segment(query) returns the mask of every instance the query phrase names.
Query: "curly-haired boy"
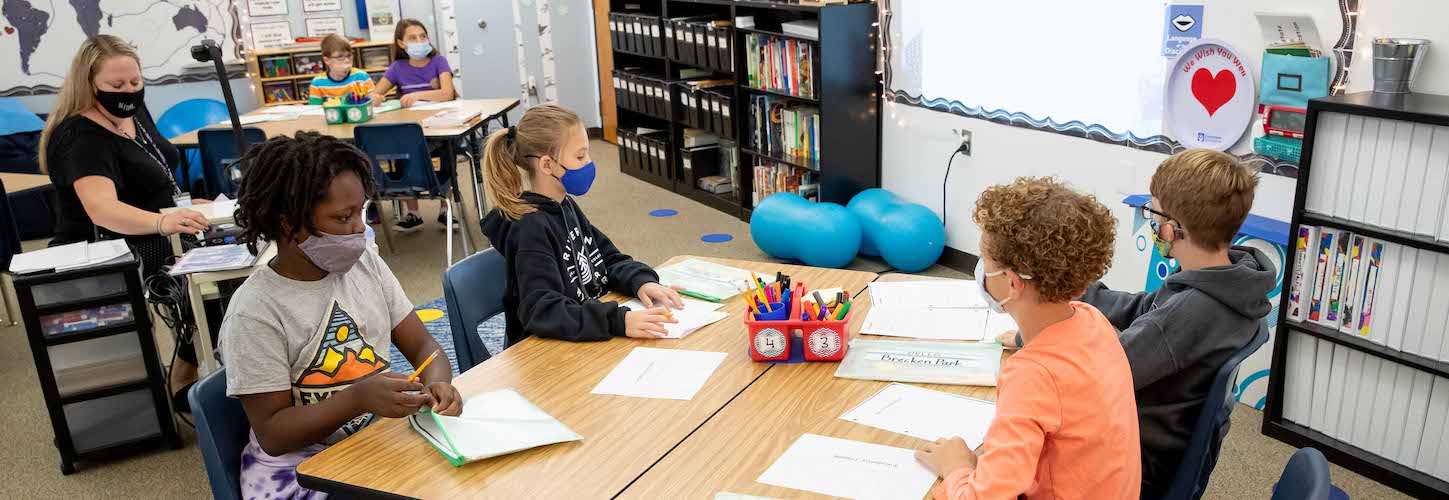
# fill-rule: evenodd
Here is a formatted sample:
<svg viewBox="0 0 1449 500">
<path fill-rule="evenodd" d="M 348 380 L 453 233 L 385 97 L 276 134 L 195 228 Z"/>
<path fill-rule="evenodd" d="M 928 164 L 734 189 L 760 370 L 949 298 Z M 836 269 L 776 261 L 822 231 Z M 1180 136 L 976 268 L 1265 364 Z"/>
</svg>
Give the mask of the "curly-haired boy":
<svg viewBox="0 0 1449 500">
<path fill-rule="evenodd" d="M 1103 275 L 1112 262 L 1116 224 L 1108 209 L 1093 197 L 1081 194 L 1050 178 L 1020 178 L 1011 184 L 989 187 L 978 199 L 973 217 L 982 233 L 976 278 L 984 298 L 994 311 L 1012 316 L 1028 345 L 1003 363 L 998 382 L 997 414 L 979 451 L 972 452 L 959 437 L 940 440 L 917 453 L 918 459 L 946 480 L 933 492 L 936 498 L 990 498 L 1129 499 L 1137 499 L 1141 482 L 1137 415 L 1128 360 L 1111 323 L 1093 306 L 1072 300 Z"/>
</svg>

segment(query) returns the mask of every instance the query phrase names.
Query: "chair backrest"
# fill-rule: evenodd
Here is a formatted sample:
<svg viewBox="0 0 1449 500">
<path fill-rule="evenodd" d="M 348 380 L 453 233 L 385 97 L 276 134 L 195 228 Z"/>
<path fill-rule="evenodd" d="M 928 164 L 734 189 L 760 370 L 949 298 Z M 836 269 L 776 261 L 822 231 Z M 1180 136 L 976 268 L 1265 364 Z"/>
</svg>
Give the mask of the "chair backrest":
<svg viewBox="0 0 1449 500">
<path fill-rule="evenodd" d="M 1229 429 L 1231 411 L 1236 403 L 1229 388 L 1234 382 L 1240 364 L 1267 342 L 1269 333 L 1266 323 L 1259 321 L 1256 335 L 1243 347 L 1232 354 L 1217 372 L 1208 393 L 1188 445 L 1170 488 L 1164 498 L 1178 500 L 1195 500 L 1201 498 L 1216 463 L 1221 444 Z"/>
<path fill-rule="evenodd" d="M 244 173 L 237 171 L 235 177 L 229 167 L 242 157 L 236 146 L 232 130 L 228 129 L 205 129 L 198 132 L 198 141 L 201 155 L 203 176 L 208 197 L 213 198 L 220 194 L 226 194 L 234 199 L 238 187 L 236 182 Z M 257 144 L 266 141 L 266 135 L 261 129 L 253 127 L 243 127 L 244 140 L 249 144 Z"/>
<path fill-rule="evenodd" d="M 375 179 L 383 195 L 425 192 L 438 196 L 449 187 L 450 182 L 439 178 L 434 168 L 425 135 L 421 126 L 416 123 L 394 123 L 390 124 L 365 124 L 354 127 L 354 144 L 372 159 Z M 384 161 L 390 162 L 397 176 L 388 175 L 381 169 Z"/>
<path fill-rule="evenodd" d="M 1309 447 L 1300 449 L 1291 457 L 1274 488 L 1271 500 L 1329 500 L 1333 488 L 1331 482 L 1329 464 L 1323 454 L 1314 448 Z"/>
<path fill-rule="evenodd" d="M 166 139 L 171 139 L 191 131 L 199 129 L 208 125 L 228 120 L 229 116 L 225 104 L 219 100 L 197 98 L 179 102 L 167 109 L 156 122 L 157 129 Z M 203 178 L 201 155 L 195 148 L 185 148 L 183 165 L 178 165 L 178 169 L 185 167 L 184 173 L 178 171 L 175 178 L 180 182 L 184 179 L 195 181 Z M 183 190 L 192 191 L 196 186 L 183 186 Z"/>
<path fill-rule="evenodd" d="M 444 295 L 460 373 L 487 360 L 490 356 L 477 332 L 478 326 L 484 321 L 504 311 L 503 299 L 509 279 L 504 257 L 495 248 L 489 248 L 459 261 L 444 271 L 443 278 Z"/>
<path fill-rule="evenodd" d="M 189 399 L 198 439 L 213 494 L 216 500 L 240 500 L 240 479 L 241 453 L 247 443 L 250 425 L 240 401 L 226 396 L 225 368 L 213 373 L 195 384 L 190 391 Z"/>
<path fill-rule="evenodd" d="M 21 241 L 16 219 L 12 211 L 7 191 L 2 180 L 0 180 L 0 270 L 7 270 L 14 255 L 21 252 Z"/>
</svg>

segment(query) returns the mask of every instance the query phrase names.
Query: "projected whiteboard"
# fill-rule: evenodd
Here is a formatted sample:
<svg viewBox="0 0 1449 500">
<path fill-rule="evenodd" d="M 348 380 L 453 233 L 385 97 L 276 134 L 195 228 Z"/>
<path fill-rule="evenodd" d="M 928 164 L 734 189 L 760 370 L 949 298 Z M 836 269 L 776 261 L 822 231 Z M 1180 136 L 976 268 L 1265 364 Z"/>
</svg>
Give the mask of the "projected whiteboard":
<svg viewBox="0 0 1449 500">
<path fill-rule="evenodd" d="M 1162 55 L 1165 7 L 1163 0 L 1045 0 L 1006 2 L 990 0 L 881 0 L 886 38 L 885 88 L 888 100 L 1024 127 L 1165 153 L 1183 148 L 1163 130 L 1163 84 L 1172 59 Z M 1252 0 L 1218 0 L 1180 3 L 1206 4 L 1203 37 L 1226 40 L 1251 62 L 1253 79 L 1257 79 L 1263 41 L 1254 13 L 1259 9 L 1308 14 L 1318 23 L 1322 49 L 1353 44 L 1350 31 L 1341 32 L 1344 2 L 1356 4 L 1357 0 L 1288 0 L 1266 7 Z M 1244 140 L 1231 152 L 1252 157 L 1251 140 Z M 1264 171 L 1296 176 L 1296 165 L 1285 164 L 1281 173 L 1270 164 Z M 1344 52 L 1329 50 L 1336 57 Z"/>
</svg>

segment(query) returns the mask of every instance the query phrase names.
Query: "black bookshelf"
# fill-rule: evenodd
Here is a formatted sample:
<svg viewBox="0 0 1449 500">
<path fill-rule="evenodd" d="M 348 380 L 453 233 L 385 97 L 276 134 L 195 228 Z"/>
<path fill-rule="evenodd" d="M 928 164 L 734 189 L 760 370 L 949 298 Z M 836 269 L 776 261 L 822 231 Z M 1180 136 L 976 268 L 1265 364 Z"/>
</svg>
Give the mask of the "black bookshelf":
<svg viewBox="0 0 1449 500">
<path fill-rule="evenodd" d="M 1449 498 L 1449 482 L 1380 456 L 1303 425 L 1286 420 L 1283 415 L 1285 379 L 1292 375 L 1288 367 L 1288 340 L 1290 335 L 1307 335 L 1440 377 L 1449 377 L 1449 363 L 1395 349 L 1307 321 L 1297 322 L 1289 320 L 1287 307 L 1280 307 L 1271 370 L 1262 433 L 1296 447 L 1311 446 L 1321 451 L 1330 461 L 1413 496 L 1423 498 Z M 1346 230 L 1369 237 L 1425 251 L 1449 253 L 1449 243 L 1425 236 L 1372 225 L 1359 221 L 1310 212 L 1305 208 L 1310 180 L 1313 174 L 1315 133 L 1321 113 L 1336 113 L 1443 126 L 1449 126 L 1449 96 L 1421 94 L 1389 95 L 1360 92 L 1310 100 L 1307 110 L 1304 144 L 1291 216 L 1290 237 L 1296 239 L 1301 225 L 1313 225 Z M 1285 276 L 1291 276 L 1297 264 L 1297 252 L 1291 246 L 1284 263 Z M 1430 328 L 1447 328 L 1442 323 Z"/>
<path fill-rule="evenodd" d="M 681 155 L 687 118 L 678 93 L 674 94 L 663 119 L 625 107 L 619 100 L 618 129 L 631 130 L 642 127 L 669 131 L 667 167 L 663 172 L 629 166 L 621 140 L 621 163 L 623 172 L 747 221 L 753 209 L 754 169 L 757 159 L 817 172 L 820 201 L 844 204 L 859 191 L 880 186 L 879 84 L 875 72 L 877 52 L 873 34 L 877 16 L 875 3 L 817 5 L 788 2 L 734 0 L 611 0 L 611 14 L 658 16 L 662 35 L 670 19 L 692 17 L 733 21 L 739 16 L 755 16 L 753 28 L 728 27 L 729 52 L 733 71 L 680 56 L 666 47 L 662 56 L 636 50 L 637 43 L 619 43 L 619 38 L 611 36 L 616 71 L 627 67 L 658 76 L 664 82 L 681 82 L 684 70 L 702 70 L 708 74 L 702 78 L 734 80 L 734 84 L 723 88 L 733 96 L 729 107 L 733 136 L 728 147 L 735 158 L 734 171 L 718 173 L 735 181 L 732 193 L 716 194 L 699 189 L 683 169 Z M 819 159 L 765 154 L 749 146 L 752 120 L 749 95 L 767 95 L 816 106 L 820 109 Z M 749 87 L 747 80 L 745 38 L 759 32 L 811 44 L 815 59 L 815 97 L 794 96 L 772 90 Z M 810 18 L 819 22 L 819 39 L 786 34 L 780 30 L 780 23 Z M 732 163 L 721 160 L 723 169 Z"/>
</svg>

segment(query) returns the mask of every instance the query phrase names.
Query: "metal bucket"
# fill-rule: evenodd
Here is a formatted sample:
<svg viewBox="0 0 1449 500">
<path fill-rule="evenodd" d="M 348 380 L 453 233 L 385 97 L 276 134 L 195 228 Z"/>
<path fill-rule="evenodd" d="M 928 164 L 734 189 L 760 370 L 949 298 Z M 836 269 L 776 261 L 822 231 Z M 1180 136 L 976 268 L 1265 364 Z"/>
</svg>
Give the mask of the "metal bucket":
<svg viewBox="0 0 1449 500">
<path fill-rule="evenodd" d="M 1422 39 L 1381 37 L 1374 39 L 1372 47 L 1373 63 L 1374 93 L 1403 94 L 1410 92 L 1410 84 L 1415 77 L 1423 61 L 1425 52 L 1429 49 L 1430 41 Z"/>
</svg>

